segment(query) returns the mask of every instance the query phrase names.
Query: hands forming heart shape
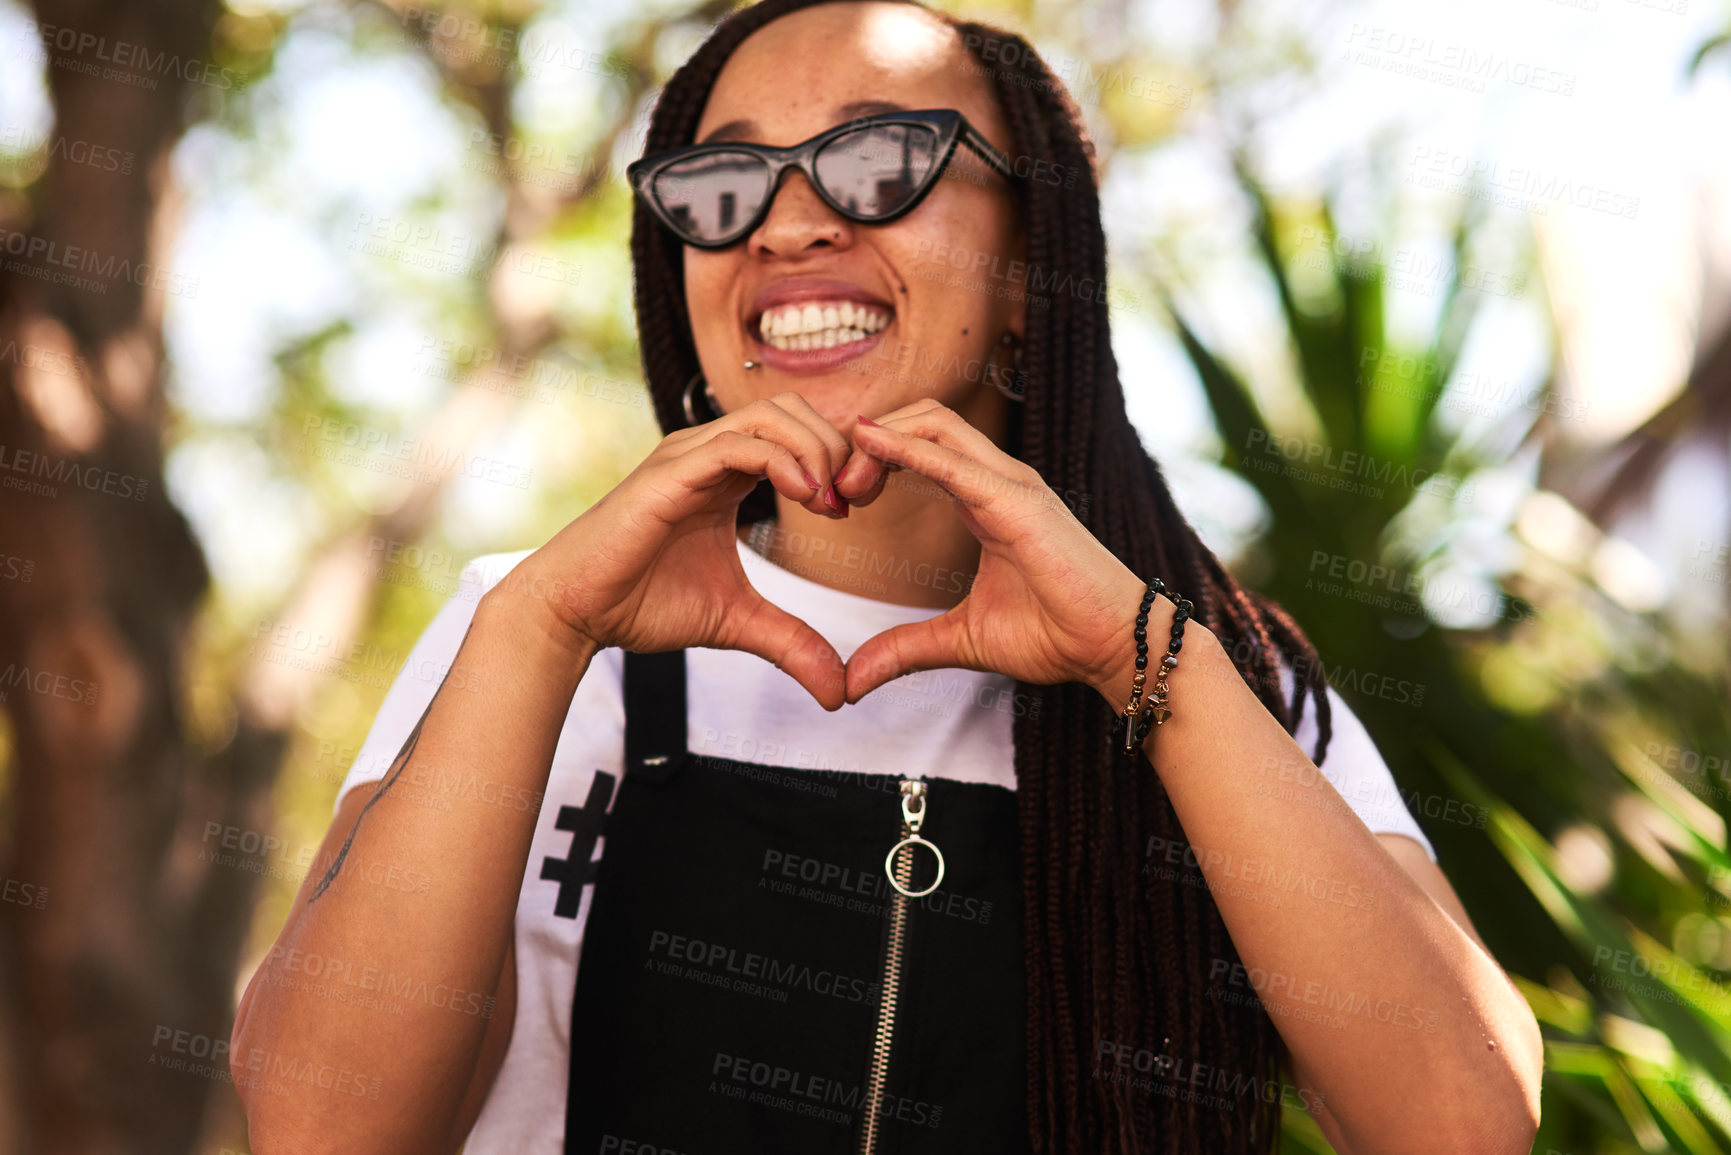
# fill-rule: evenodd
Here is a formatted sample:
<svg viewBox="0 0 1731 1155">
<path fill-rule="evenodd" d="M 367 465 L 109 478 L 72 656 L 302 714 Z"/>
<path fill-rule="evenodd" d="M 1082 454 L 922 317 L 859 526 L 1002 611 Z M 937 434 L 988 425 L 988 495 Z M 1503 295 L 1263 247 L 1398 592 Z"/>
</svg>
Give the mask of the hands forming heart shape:
<svg viewBox="0 0 1731 1155">
<path fill-rule="evenodd" d="M 521 564 L 557 591 L 548 602 L 561 626 L 594 646 L 653 653 L 690 646 L 744 650 L 776 663 L 829 711 L 854 702 L 895 677 L 930 668 L 986 670 L 1038 685 L 1082 681 L 1111 696 L 1129 684 L 1131 622 L 1145 585 L 1082 525 L 1033 468 L 1012 457 L 943 404 L 927 399 L 855 425 L 850 444 L 796 392 L 753 402 L 715 421 L 669 434 L 623 482 Z M 890 471 L 912 470 L 949 493 L 961 519 L 982 545 L 978 573 L 962 602 L 934 618 L 889 629 L 865 641 L 844 664 L 832 646 L 808 624 L 767 601 L 751 587 L 737 556 L 737 507 L 761 479 L 814 513 L 838 516 L 832 492 L 861 507 L 878 498 Z M 1172 604 L 1162 597 L 1155 605 L 1169 615 Z"/>
</svg>

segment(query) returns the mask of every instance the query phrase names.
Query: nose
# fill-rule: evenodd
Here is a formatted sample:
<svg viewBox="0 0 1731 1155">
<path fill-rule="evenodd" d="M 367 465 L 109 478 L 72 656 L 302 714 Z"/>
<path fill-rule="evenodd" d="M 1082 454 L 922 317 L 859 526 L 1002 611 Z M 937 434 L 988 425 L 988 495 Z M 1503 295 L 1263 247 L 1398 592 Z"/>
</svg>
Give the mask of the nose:
<svg viewBox="0 0 1731 1155">
<path fill-rule="evenodd" d="M 816 192 L 805 173 L 794 167 L 783 172 L 779 187 L 771 191 L 772 199 L 767 216 L 748 239 L 748 251 L 754 256 L 795 256 L 815 246 L 850 247 L 854 239 L 853 224 L 830 208 Z"/>
</svg>

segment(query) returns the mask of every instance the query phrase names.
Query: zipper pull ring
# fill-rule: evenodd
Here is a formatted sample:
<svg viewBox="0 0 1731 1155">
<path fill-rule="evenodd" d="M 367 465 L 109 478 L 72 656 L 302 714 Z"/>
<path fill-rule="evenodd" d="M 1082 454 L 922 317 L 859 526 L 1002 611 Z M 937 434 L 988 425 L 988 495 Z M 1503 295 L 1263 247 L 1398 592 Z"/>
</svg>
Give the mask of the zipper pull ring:
<svg viewBox="0 0 1731 1155">
<path fill-rule="evenodd" d="M 910 898 L 919 898 L 934 892 L 942 882 L 946 868 L 944 857 L 935 844 L 922 837 L 919 832 L 926 815 L 926 783 L 918 780 L 904 780 L 900 783 L 904 821 L 909 834 L 891 848 L 885 859 L 886 874 L 891 884 L 899 893 Z M 937 859 L 937 875 L 930 886 L 915 892 L 905 887 L 897 875 L 895 861 L 902 848 L 923 844 L 929 848 Z M 918 807 L 913 806 L 917 799 Z"/>
</svg>

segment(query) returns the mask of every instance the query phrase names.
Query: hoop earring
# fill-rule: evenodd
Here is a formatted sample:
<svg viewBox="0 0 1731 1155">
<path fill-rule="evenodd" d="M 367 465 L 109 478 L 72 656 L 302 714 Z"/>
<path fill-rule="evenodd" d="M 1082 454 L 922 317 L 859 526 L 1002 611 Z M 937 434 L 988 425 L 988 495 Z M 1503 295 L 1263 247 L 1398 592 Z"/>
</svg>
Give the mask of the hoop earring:
<svg viewBox="0 0 1731 1155">
<path fill-rule="evenodd" d="M 722 415 L 718 404 L 706 380 L 703 389 L 706 406 L 714 416 L 708 417 L 701 417 L 697 414 L 694 403 L 694 390 L 697 382 L 704 378 L 700 369 L 689 381 L 683 392 L 683 407 L 689 426 L 695 426 L 718 418 Z"/>
<path fill-rule="evenodd" d="M 1008 375 L 1001 370 L 994 375 L 994 384 L 1001 393 L 1011 401 L 1020 403 L 1026 401 L 1026 374 L 1023 367 L 1023 358 L 1021 344 L 1015 341 L 1013 334 L 1006 332 L 1000 343 L 1013 346 L 1012 367 Z"/>
</svg>

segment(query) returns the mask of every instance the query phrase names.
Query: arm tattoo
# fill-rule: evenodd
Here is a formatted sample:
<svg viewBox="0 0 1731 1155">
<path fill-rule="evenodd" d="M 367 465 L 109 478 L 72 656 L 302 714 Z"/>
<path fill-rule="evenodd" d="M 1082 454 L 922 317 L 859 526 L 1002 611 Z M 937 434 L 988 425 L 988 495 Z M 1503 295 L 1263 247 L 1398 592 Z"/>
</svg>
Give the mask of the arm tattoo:
<svg viewBox="0 0 1731 1155">
<path fill-rule="evenodd" d="M 308 899 L 309 906 L 323 894 L 338 875 L 367 812 L 389 791 L 414 753 L 425 722 L 444 687 L 443 679 L 394 760 L 389 775 L 363 807 L 340 850 Z M 454 669 L 468 637 L 467 629 L 445 677 Z"/>
</svg>

